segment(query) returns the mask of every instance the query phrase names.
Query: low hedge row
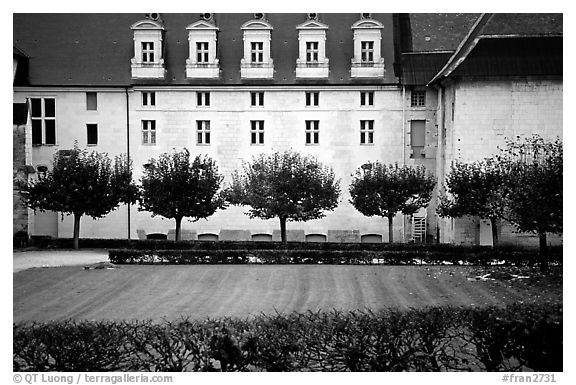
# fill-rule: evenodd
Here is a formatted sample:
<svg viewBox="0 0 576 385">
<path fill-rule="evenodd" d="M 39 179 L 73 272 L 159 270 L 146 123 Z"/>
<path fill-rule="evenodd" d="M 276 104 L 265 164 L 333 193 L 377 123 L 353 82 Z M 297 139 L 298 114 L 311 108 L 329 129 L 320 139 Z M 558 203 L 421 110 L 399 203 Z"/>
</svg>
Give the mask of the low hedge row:
<svg viewBox="0 0 576 385">
<path fill-rule="evenodd" d="M 279 250 L 275 249 L 267 250 L 146 250 L 124 249 L 112 249 L 108 251 L 110 262 L 117 264 L 246 264 L 251 263 L 274 264 L 376 264 L 399 265 L 426 264 L 448 264 L 487 265 L 491 264 L 524 265 L 533 263 L 536 259 L 537 253 L 533 251 L 508 251 L 485 249 L 474 251 L 470 250 L 459 253 L 450 253 L 432 250 L 395 250 L 377 251 L 355 250 L 345 251 L 323 250 Z M 558 258 L 552 261 L 559 262 Z"/>
<path fill-rule="evenodd" d="M 464 246 L 448 244 L 422 244 L 400 243 L 345 243 L 323 242 L 274 242 L 252 241 L 181 241 L 177 242 L 169 240 L 100 239 L 80 238 L 79 243 L 81 248 L 133 249 L 142 250 L 166 250 L 170 249 L 187 250 L 311 250 L 334 251 L 431 251 L 460 254 L 464 252 L 480 253 L 493 251 L 492 247 L 482 246 Z M 74 240 L 67 238 L 38 238 L 31 240 L 34 246 L 45 248 L 71 248 Z M 538 249 L 532 248 L 524 248 L 513 246 L 502 246 L 497 249 L 502 253 L 518 251 L 536 253 Z M 562 246 L 554 246 L 549 248 L 549 254 L 554 255 L 562 255 Z"/>
<path fill-rule="evenodd" d="M 229 318 L 199 321 L 183 320 L 159 323 L 147 321 L 70 321 L 43 323 L 13 325 L 13 371 L 404 371 L 513 371 L 517 370 L 562 371 L 562 305 L 523 304 L 500 308 L 463 308 L 437 307 L 404 311 L 389 309 L 376 312 L 317 312 L 265 315 L 244 319 Z"/>
</svg>

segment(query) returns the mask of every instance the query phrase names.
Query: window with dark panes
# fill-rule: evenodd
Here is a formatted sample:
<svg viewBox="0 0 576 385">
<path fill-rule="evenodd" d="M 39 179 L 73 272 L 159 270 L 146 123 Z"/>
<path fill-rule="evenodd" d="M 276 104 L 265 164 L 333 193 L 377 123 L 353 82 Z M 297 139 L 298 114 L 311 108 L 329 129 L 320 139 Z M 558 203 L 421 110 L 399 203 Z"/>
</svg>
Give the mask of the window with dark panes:
<svg viewBox="0 0 576 385">
<path fill-rule="evenodd" d="M 153 63 L 154 61 L 154 43 L 152 42 L 142 42 L 142 62 L 145 63 Z"/>
<path fill-rule="evenodd" d="M 363 106 L 373 106 L 374 104 L 374 92 L 372 91 L 361 91 L 360 94 L 360 105 Z"/>
<path fill-rule="evenodd" d="M 197 106 L 201 107 L 205 107 L 210 106 L 210 92 L 198 92 L 196 93 L 197 99 Z"/>
<path fill-rule="evenodd" d="M 251 92 L 251 106 L 264 106 L 264 92 Z"/>
<path fill-rule="evenodd" d="M 306 42 L 306 61 L 309 63 L 316 63 L 318 62 L 319 54 L 319 43 L 317 42 Z"/>
<path fill-rule="evenodd" d="M 255 120 L 251 121 L 251 144 L 255 145 L 259 145 L 264 144 L 264 121 L 259 121 L 261 120 Z"/>
<path fill-rule="evenodd" d="M 426 91 L 424 90 L 412 90 L 411 93 L 411 107 L 424 107 L 425 105 L 425 101 Z"/>
<path fill-rule="evenodd" d="M 319 92 L 315 91 L 311 91 L 313 92 L 307 92 L 305 93 L 306 105 L 307 107 L 314 106 L 319 106 Z"/>
<path fill-rule="evenodd" d="M 374 120 L 361 120 L 360 123 L 360 144 L 373 144 L 374 140 Z"/>
<path fill-rule="evenodd" d="M 315 144 L 319 144 L 319 121 L 317 120 L 306 120 L 305 123 L 305 130 L 306 144 L 308 145 Z"/>
<path fill-rule="evenodd" d="M 208 63 L 209 61 L 209 57 L 208 42 L 197 42 L 196 44 L 197 62 L 200 63 Z"/>
<path fill-rule="evenodd" d="M 251 42 L 251 62 L 256 63 L 263 63 L 263 52 L 264 54 L 263 42 Z"/>
<path fill-rule="evenodd" d="M 145 106 L 155 106 L 155 92 L 149 91 L 143 91 L 142 94 L 142 105 Z"/>
<path fill-rule="evenodd" d="M 367 63 L 371 63 L 375 60 L 373 60 L 374 54 L 374 41 L 362 41 L 361 44 L 361 61 Z"/>
<path fill-rule="evenodd" d="M 142 120 L 142 144 L 149 145 L 155 145 L 156 143 L 156 121 L 154 120 Z"/>
<path fill-rule="evenodd" d="M 37 145 L 56 145 L 55 107 L 55 98 L 31 98 L 31 112 L 32 134 L 32 144 Z"/>
<path fill-rule="evenodd" d="M 210 121 L 201 120 L 197 120 L 197 144 L 202 145 L 206 145 L 210 144 Z"/>
<path fill-rule="evenodd" d="M 98 125 L 96 124 L 87 124 L 87 145 L 97 145 L 98 143 Z"/>
</svg>

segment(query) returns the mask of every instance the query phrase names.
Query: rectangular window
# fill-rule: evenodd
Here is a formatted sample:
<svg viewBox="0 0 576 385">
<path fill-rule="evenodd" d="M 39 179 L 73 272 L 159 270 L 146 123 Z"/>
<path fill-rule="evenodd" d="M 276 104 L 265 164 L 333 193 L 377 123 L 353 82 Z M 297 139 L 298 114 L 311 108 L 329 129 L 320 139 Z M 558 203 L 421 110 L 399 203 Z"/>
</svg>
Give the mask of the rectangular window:
<svg viewBox="0 0 576 385">
<path fill-rule="evenodd" d="M 196 93 L 197 99 L 197 106 L 200 107 L 205 107 L 210 106 L 210 92 L 198 92 Z"/>
<path fill-rule="evenodd" d="M 425 101 L 426 91 L 422 90 L 412 90 L 411 93 L 411 107 L 425 107 Z"/>
<path fill-rule="evenodd" d="M 209 63 L 209 59 L 208 42 L 197 42 L 196 44 L 197 62 L 200 63 Z"/>
<path fill-rule="evenodd" d="M 410 143 L 412 150 L 411 158 L 418 158 L 425 157 L 425 153 L 423 151 L 425 147 L 425 138 L 426 140 L 425 131 L 425 120 L 411 120 L 410 137 Z"/>
<path fill-rule="evenodd" d="M 96 124 L 87 124 L 87 145 L 97 145 L 98 143 L 98 125 Z"/>
<path fill-rule="evenodd" d="M 319 106 L 319 92 L 315 91 L 316 92 L 305 92 L 306 104 L 307 107 L 314 106 Z"/>
<path fill-rule="evenodd" d="M 145 63 L 153 63 L 154 61 L 154 43 L 152 42 L 142 42 L 142 62 Z"/>
<path fill-rule="evenodd" d="M 263 63 L 263 57 L 264 51 L 263 46 L 264 42 L 251 42 L 251 62 L 256 63 Z"/>
<path fill-rule="evenodd" d="M 315 144 L 319 144 L 319 121 L 317 120 L 306 120 L 305 123 L 305 128 L 306 144 L 309 145 Z"/>
<path fill-rule="evenodd" d="M 145 106 L 155 106 L 155 92 L 147 92 L 143 91 L 142 94 L 142 105 Z"/>
<path fill-rule="evenodd" d="M 264 144 L 264 121 L 256 120 L 252 120 L 251 123 L 251 144 L 254 145 L 260 145 Z"/>
<path fill-rule="evenodd" d="M 86 109 L 89 110 L 97 110 L 97 93 L 95 92 L 86 92 Z"/>
<path fill-rule="evenodd" d="M 361 44 L 361 62 L 368 63 L 372 63 L 374 60 L 374 41 L 362 41 Z"/>
<path fill-rule="evenodd" d="M 154 120 L 142 120 L 142 144 L 147 145 L 155 145 L 156 143 L 156 121 Z"/>
<path fill-rule="evenodd" d="M 360 123 L 360 144 L 373 144 L 374 140 L 374 120 L 361 120 Z"/>
<path fill-rule="evenodd" d="M 264 92 L 252 92 L 250 93 L 251 97 L 251 106 L 264 106 Z"/>
<path fill-rule="evenodd" d="M 363 106 L 373 106 L 374 104 L 374 92 L 372 91 L 366 91 L 364 92 L 360 92 L 360 105 Z"/>
<path fill-rule="evenodd" d="M 55 98 L 31 98 L 31 112 L 32 134 L 32 144 L 37 145 L 56 145 L 55 110 Z"/>
<path fill-rule="evenodd" d="M 210 143 L 210 121 L 201 120 L 197 120 L 197 144 L 200 145 L 209 145 Z"/>
<path fill-rule="evenodd" d="M 306 61 L 309 63 L 317 63 L 319 59 L 319 43 L 317 42 L 306 42 Z"/>
</svg>

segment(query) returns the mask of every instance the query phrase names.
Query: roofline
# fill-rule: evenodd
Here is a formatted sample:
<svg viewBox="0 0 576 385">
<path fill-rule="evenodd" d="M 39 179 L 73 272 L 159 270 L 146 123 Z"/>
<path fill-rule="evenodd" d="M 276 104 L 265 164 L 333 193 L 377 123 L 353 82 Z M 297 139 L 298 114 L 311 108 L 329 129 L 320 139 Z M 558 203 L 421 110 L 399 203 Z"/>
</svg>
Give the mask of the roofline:
<svg viewBox="0 0 576 385">
<path fill-rule="evenodd" d="M 476 45 L 479 39 L 478 37 L 478 33 L 487 23 L 493 15 L 492 13 L 482 13 L 478 18 L 462 41 L 459 45 L 454 53 L 440 71 L 428 82 L 427 86 L 430 86 L 438 80 L 442 76 L 446 77 L 458 67 L 466 58 L 471 51 Z M 456 60 L 462 50 L 463 52 L 463 56 L 457 61 Z M 463 50 L 466 46 L 466 51 Z"/>
<path fill-rule="evenodd" d="M 563 37 L 563 33 L 552 33 L 548 34 L 515 34 L 483 35 L 478 36 L 481 38 L 536 38 L 557 37 Z"/>
<path fill-rule="evenodd" d="M 419 52 L 415 51 L 407 52 L 403 52 L 402 55 L 410 55 L 429 54 L 444 54 L 453 53 L 456 51 L 452 50 L 439 50 L 437 51 L 421 51 Z"/>
</svg>

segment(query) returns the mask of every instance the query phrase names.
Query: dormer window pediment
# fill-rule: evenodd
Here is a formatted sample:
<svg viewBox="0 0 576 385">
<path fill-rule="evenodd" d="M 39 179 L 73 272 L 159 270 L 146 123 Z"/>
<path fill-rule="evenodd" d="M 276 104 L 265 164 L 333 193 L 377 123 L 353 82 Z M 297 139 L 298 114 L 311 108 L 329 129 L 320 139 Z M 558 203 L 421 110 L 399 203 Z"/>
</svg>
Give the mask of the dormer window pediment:
<svg viewBox="0 0 576 385">
<path fill-rule="evenodd" d="M 131 26 L 132 31 L 133 30 L 139 30 L 143 29 L 148 30 L 164 30 L 164 29 L 163 25 L 158 22 L 151 20 L 146 19 L 148 20 L 142 20 L 135 23 Z"/>
<path fill-rule="evenodd" d="M 251 20 L 241 25 L 241 30 L 273 30 L 273 26 L 267 22 L 263 20 Z"/>
<path fill-rule="evenodd" d="M 315 30 L 325 30 L 329 29 L 328 25 L 327 25 L 316 20 L 309 20 L 299 25 L 295 28 L 298 30 L 310 29 Z"/>
<path fill-rule="evenodd" d="M 363 19 L 358 21 L 352 25 L 351 29 L 383 29 L 384 25 L 380 22 L 376 20 L 368 19 Z"/>
<path fill-rule="evenodd" d="M 219 78 L 220 74 L 219 63 L 217 56 L 217 37 L 218 27 L 210 21 L 203 19 L 191 24 L 187 27 L 189 44 L 189 57 L 186 61 L 186 78 Z"/>
</svg>

